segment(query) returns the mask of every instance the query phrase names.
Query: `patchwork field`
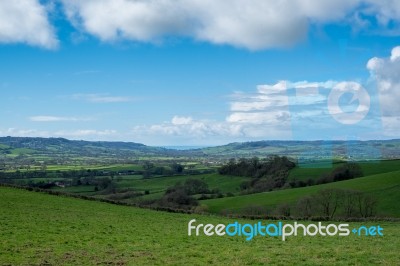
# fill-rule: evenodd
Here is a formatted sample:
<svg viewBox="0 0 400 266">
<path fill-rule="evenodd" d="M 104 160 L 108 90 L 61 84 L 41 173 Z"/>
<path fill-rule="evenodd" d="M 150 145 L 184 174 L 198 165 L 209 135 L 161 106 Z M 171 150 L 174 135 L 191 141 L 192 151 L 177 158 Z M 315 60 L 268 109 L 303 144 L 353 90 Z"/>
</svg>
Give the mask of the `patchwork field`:
<svg viewBox="0 0 400 266">
<path fill-rule="evenodd" d="M 256 237 L 248 242 L 243 237 L 187 236 L 187 222 L 194 218 L 200 223 L 227 224 L 235 220 L 214 216 L 189 215 L 160 212 L 56 196 L 7 188 L 0 188 L 0 261 L 2 265 L 97 265 L 130 265 L 137 264 L 156 265 L 173 264 L 188 265 L 211 264 L 253 265 L 274 264 L 323 265 L 335 264 L 350 265 L 367 265 L 374 264 L 397 265 L 400 261 L 398 249 L 400 245 L 400 228 L 398 223 L 384 222 L 378 224 L 384 228 L 384 237 L 358 236 L 352 234 L 347 237 L 293 237 L 284 242 L 276 237 Z M 350 226 L 359 226 L 359 223 L 351 223 Z"/>
</svg>

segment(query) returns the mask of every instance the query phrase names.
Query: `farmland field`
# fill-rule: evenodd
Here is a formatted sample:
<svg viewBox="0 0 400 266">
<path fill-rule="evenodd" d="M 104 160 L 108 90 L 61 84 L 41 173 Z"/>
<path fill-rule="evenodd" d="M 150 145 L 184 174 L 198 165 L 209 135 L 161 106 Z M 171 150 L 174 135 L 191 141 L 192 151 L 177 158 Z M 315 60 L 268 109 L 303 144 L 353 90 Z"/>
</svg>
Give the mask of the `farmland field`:
<svg viewBox="0 0 400 266">
<path fill-rule="evenodd" d="M 218 188 L 223 192 L 228 192 L 238 190 L 240 183 L 246 179 L 242 177 L 228 176 L 224 176 L 216 174 L 206 174 L 208 175 L 178 176 L 170 176 L 157 178 L 145 179 L 132 178 L 132 179 L 127 178 L 122 180 L 118 185 L 122 187 L 132 187 L 139 190 L 144 190 L 148 189 L 152 192 L 158 192 L 165 191 L 169 187 L 173 185 L 178 182 L 183 182 L 188 178 L 204 180 L 212 190 Z"/>
<path fill-rule="evenodd" d="M 281 203 L 287 203 L 294 202 L 301 197 L 314 194 L 318 191 L 324 188 L 332 188 L 355 189 L 371 193 L 378 197 L 379 211 L 380 209 L 382 215 L 386 215 L 400 217 L 400 209 L 397 204 L 400 200 L 400 170 L 392 172 L 364 177 L 349 180 L 314 186 L 269 192 L 218 199 L 214 199 L 203 201 L 201 202 L 208 206 L 211 212 L 219 212 L 225 209 L 235 210 L 239 210 L 245 207 L 257 204 L 262 206 L 271 207 Z"/>
<path fill-rule="evenodd" d="M 229 223 L 235 220 L 216 216 L 191 215 L 161 212 L 56 196 L 8 188 L 0 188 L 0 261 L 2 265 L 75 265 L 98 264 L 125 265 L 142 264 L 153 265 L 176 264 L 188 265 L 211 264 L 253 265 L 274 264 L 291 264 L 295 261 L 299 265 L 367 265 L 374 264 L 397 265 L 400 261 L 398 249 L 400 245 L 400 228 L 398 223 L 390 222 L 378 222 L 384 230 L 384 237 L 372 237 L 351 235 L 347 237 L 293 237 L 284 242 L 276 237 L 256 237 L 248 242 L 242 237 L 208 237 L 203 235 L 196 237 L 187 235 L 187 222 L 193 218 L 202 223 Z M 358 226 L 360 223 L 351 223 L 350 226 Z M 367 225 L 377 225 L 370 221 Z"/>
<path fill-rule="evenodd" d="M 306 164 L 298 166 L 290 171 L 289 179 L 294 179 L 301 180 L 305 181 L 310 178 L 312 179 L 316 179 L 320 176 L 325 173 L 329 173 L 331 170 L 343 165 L 345 162 L 334 162 L 328 167 L 322 164 L 322 167 L 315 167 L 315 164 Z M 400 160 L 382 160 L 380 161 L 358 162 L 363 172 L 364 176 L 367 176 L 382 173 L 390 172 L 400 170 Z"/>
</svg>

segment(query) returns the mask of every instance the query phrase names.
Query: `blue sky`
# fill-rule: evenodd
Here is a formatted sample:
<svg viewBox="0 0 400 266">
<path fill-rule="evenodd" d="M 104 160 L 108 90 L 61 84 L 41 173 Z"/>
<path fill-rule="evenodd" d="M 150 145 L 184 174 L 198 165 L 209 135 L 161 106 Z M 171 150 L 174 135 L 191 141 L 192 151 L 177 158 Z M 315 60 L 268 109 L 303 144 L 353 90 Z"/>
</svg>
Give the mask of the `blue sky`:
<svg viewBox="0 0 400 266">
<path fill-rule="evenodd" d="M 310 1 L 306 0 L 284 1 L 235 0 L 231 1 L 165 1 L 94 0 L 84 1 L 70 0 L 48 1 L 23 0 L 0 2 L 0 136 L 25 136 L 60 137 L 74 139 L 142 142 L 149 145 L 215 145 L 238 141 L 250 141 L 267 139 L 377 139 L 398 138 L 400 127 L 400 108 L 397 100 L 400 95 L 400 1 Z"/>
</svg>

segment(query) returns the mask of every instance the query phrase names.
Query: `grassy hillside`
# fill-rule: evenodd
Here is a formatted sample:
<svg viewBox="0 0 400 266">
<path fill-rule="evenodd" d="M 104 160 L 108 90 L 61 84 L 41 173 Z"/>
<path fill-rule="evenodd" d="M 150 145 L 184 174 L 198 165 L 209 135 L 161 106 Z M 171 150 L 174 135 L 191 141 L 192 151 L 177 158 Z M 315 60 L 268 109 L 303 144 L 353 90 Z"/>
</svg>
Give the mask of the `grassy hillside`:
<svg viewBox="0 0 400 266">
<path fill-rule="evenodd" d="M 289 264 L 306 265 L 329 265 L 336 264 L 369 265 L 374 264 L 397 265 L 400 260 L 398 249 L 400 245 L 400 228 L 397 223 L 384 222 L 379 224 L 384 228 L 384 237 L 371 237 L 351 235 L 347 237 L 302 237 L 293 237 L 284 242 L 275 237 L 264 237 L 258 236 L 248 242 L 242 237 L 187 236 L 187 222 L 194 218 L 200 223 L 227 224 L 235 220 L 219 217 L 167 213 L 49 195 L 8 188 L 0 188 L 0 261 L 2 265 L 163 265 L 167 264 L 182 265 L 222 264 L 235 265 Z M 360 226 L 360 223 L 350 223 L 351 227 Z"/>
<path fill-rule="evenodd" d="M 310 178 L 312 179 L 316 179 L 322 175 L 322 174 L 331 172 L 334 169 L 344 164 L 344 162 L 335 162 L 329 166 L 323 165 L 317 166 L 314 164 L 309 164 L 298 166 L 290 171 L 289 179 L 294 180 L 301 180 L 305 181 Z M 358 162 L 363 172 L 364 176 L 374 175 L 377 174 L 390 172 L 400 170 L 400 160 L 381 160 L 383 161 L 378 161 Z"/>
<path fill-rule="evenodd" d="M 256 205 L 271 207 L 283 203 L 287 203 L 294 202 L 298 199 L 305 196 L 314 194 L 324 188 L 337 188 L 352 189 L 370 192 L 378 198 L 378 210 L 381 215 L 386 215 L 400 217 L 400 210 L 399 206 L 400 196 L 400 170 L 392 172 L 338 182 L 314 186 L 276 191 L 246 195 L 227 198 L 207 200 L 201 202 L 208 206 L 211 212 L 219 212 L 225 209 L 234 210 L 238 210 L 247 206 Z"/>
</svg>

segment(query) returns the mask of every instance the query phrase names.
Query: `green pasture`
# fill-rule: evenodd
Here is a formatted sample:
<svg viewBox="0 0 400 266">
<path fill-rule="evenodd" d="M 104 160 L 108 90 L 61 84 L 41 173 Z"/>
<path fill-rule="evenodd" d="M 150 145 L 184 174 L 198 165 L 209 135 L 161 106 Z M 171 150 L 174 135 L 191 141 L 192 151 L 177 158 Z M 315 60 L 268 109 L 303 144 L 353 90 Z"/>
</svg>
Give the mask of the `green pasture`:
<svg viewBox="0 0 400 266">
<path fill-rule="evenodd" d="M 222 217 L 169 213 L 56 196 L 8 188 L 0 188 L 0 261 L 2 265 L 208 265 L 264 265 L 268 264 L 283 265 L 399 265 L 400 259 L 398 248 L 400 244 L 400 228 L 398 223 L 390 222 L 381 222 L 377 223 L 384 229 L 384 236 L 360 236 L 352 234 L 346 237 L 340 236 L 307 236 L 289 237 L 284 243 L 281 238 L 257 236 L 249 242 L 242 236 L 187 236 L 187 224 L 192 219 L 197 219 L 196 223 L 227 224 L 237 220 Z M 365 225 L 360 223 L 350 223 L 350 228 Z M 238 220 L 242 223 L 254 223 L 255 221 Z M 366 226 L 378 225 L 369 221 Z"/>
</svg>

